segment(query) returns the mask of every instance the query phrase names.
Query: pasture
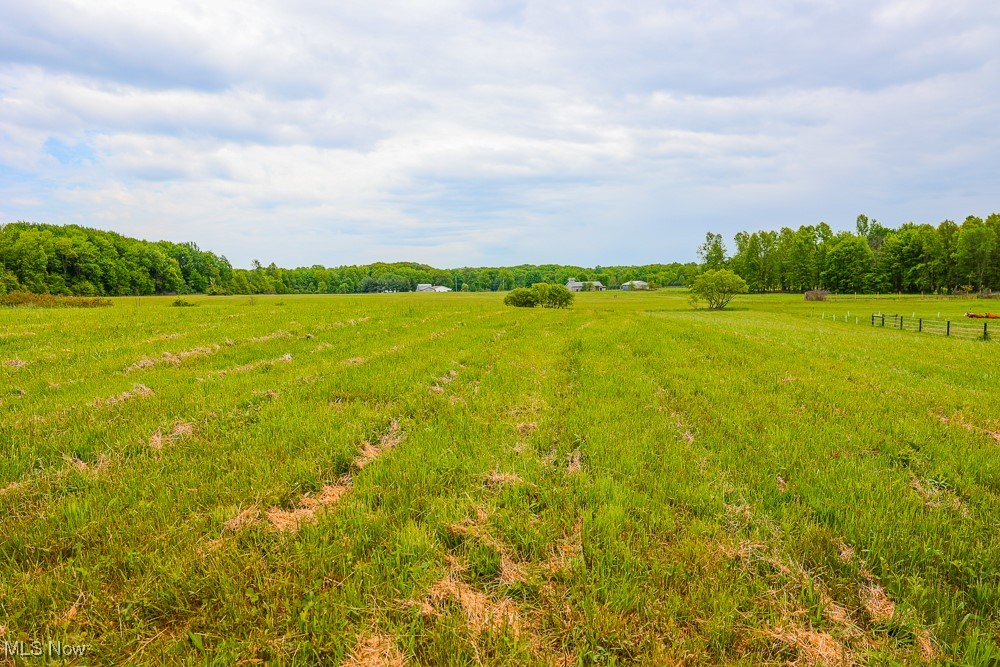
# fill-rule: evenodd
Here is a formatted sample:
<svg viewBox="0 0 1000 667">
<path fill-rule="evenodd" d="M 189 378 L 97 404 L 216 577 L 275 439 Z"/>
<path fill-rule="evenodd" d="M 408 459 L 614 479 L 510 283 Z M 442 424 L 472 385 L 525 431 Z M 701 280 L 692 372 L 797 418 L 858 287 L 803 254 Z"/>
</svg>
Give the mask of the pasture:
<svg viewBox="0 0 1000 667">
<path fill-rule="evenodd" d="M 725 312 L 692 311 L 683 291 L 581 294 L 571 310 L 504 308 L 501 294 L 408 294 L 314 297 L 187 297 L 196 307 L 171 307 L 172 298 L 122 298 L 106 309 L 0 309 L 0 642 L 54 641 L 88 647 L 78 664 L 602 665 L 607 664 L 840 665 L 997 664 L 1000 627 L 1000 344 L 867 327 L 873 311 L 959 318 L 983 302 L 906 297 L 805 303 L 800 296 L 742 296 Z M 852 312 L 850 323 L 820 317 Z"/>
</svg>

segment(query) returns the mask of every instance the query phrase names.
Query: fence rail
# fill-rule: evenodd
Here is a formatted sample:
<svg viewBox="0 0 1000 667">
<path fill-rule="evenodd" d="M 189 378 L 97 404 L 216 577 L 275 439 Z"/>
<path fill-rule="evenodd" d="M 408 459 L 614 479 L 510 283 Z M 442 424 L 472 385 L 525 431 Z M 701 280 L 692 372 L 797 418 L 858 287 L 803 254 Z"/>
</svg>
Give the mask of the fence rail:
<svg viewBox="0 0 1000 667">
<path fill-rule="evenodd" d="M 897 314 L 872 313 L 871 318 L 871 325 L 897 329 L 901 330 L 936 334 L 959 338 L 986 340 L 990 340 L 989 322 L 984 320 L 981 325 L 955 322 L 949 320 L 929 319 L 913 317 L 907 317 Z"/>
</svg>

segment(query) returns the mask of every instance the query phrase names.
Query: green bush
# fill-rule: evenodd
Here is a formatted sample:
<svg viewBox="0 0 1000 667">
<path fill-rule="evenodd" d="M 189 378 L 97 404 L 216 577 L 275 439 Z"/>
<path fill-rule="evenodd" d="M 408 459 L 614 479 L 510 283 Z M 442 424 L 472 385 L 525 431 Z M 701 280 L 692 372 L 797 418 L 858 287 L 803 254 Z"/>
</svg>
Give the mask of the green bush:
<svg viewBox="0 0 1000 667">
<path fill-rule="evenodd" d="M 564 285 L 549 285 L 547 302 L 543 304 L 545 307 L 558 308 L 566 308 L 571 305 L 575 297 L 574 293 L 564 286 Z"/>
<path fill-rule="evenodd" d="M 194 307 L 198 305 L 198 304 L 187 300 L 183 298 L 178 298 L 170 304 L 174 307 Z"/>
<path fill-rule="evenodd" d="M 724 309 L 735 295 L 747 291 L 747 285 L 743 278 L 727 269 L 719 270 L 708 270 L 698 276 L 693 283 L 691 300 L 695 308 L 700 300 L 707 301 L 709 309 Z"/>
<path fill-rule="evenodd" d="M 509 306 L 520 307 L 534 307 L 538 305 L 537 295 L 531 289 L 523 288 L 516 288 L 507 294 L 504 299 L 504 304 Z"/>
<path fill-rule="evenodd" d="M 537 304 L 549 308 L 565 308 L 570 306 L 574 298 L 574 294 L 563 285 L 543 283 L 536 283 L 530 289 Z"/>
</svg>

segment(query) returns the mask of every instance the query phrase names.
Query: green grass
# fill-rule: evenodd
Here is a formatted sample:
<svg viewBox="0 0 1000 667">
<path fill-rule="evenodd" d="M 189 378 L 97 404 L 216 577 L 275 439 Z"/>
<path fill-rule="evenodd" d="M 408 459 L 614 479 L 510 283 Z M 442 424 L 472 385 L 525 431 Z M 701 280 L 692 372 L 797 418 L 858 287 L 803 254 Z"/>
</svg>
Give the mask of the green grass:
<svg viewBox="0 0 1000 667">
<path fill-rule="evenodd" d="M 96 310 L 0 309 L 0 639 L 87 644 L 86 664 L 330 663 L 378 657 L 372 664 L 952 664 L 995 665 L 999 659 L 1000 544 L 996 509 L 1000 500 L 1000 344 L 869 327 L 871 312 L 960 319 L 965 310 L 989 310 L 982 302 L 906 297 L 805 303 L 800 296 L 740 297 L 727 312 L 691 311 L 682 292 L 581 294 L 569 311 L 505 308 L 500 295 L 376 295 L 368 297 L 192 297 L 198 308 L 173 308 L 169 298 L 116 299 L 113 308 Z"/>
</svg>

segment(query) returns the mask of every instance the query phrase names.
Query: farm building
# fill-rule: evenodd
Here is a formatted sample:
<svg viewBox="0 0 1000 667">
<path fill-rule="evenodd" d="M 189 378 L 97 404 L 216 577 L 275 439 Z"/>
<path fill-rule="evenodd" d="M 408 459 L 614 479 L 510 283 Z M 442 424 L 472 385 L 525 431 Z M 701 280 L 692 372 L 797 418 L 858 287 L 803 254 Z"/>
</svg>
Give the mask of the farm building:
<svg viewBox="0 0 1000 667">
<path fill-rule="evenodd" d="M 417 284 L 415 291 L 418 292 L 448 292 L 452 291 L 450 288 L 442 286 L 435 286 L 431 284 Z"/>
<path fill-rule="evenodd" d="M 573 292 L 588 291 L 603 291 L 607 288 L 599 281 L 578 281 L 574 278 L 569 278 L 566 284 L 566 288 Z"/>
<path fill-rule="evenodd" d="M 621 290 L 628 291 L 632 291 L 649 290 L 650 288 L 649 284 L 645 281 L 639 280 L 634 280 L 623 283 L 621 286 Z"/>
</svg>

